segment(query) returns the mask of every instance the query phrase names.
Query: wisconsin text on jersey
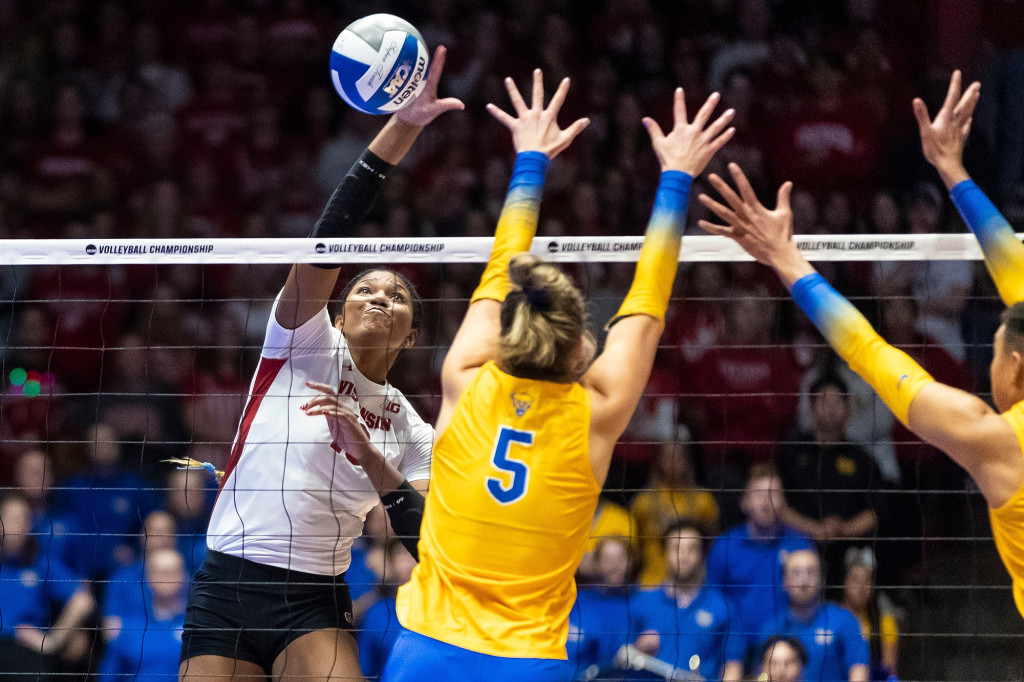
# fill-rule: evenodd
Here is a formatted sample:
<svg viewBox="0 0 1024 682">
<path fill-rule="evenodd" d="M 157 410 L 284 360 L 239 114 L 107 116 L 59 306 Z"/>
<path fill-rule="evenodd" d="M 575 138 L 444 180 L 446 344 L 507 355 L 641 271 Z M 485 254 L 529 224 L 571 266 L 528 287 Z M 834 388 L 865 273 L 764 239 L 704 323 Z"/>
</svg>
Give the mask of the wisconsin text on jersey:
<svg viewBox="0 0 1024 682">
<path fill-rule="evenodd" d="M 380 415 L 376 415 L 360 405 L 359 412 L 367 427 L 371 429 L 379 429 L 385 431 L 391 431 L 391 420 Z M 351 397 L 355 402 L 359 402 L 358 394 L 353 382 L 346 380 L 342 380 L 339 385 L 338 394 Z M 401 411 L 401 405 L 397 402 L 389 400 L 384 400 L 383 410 L 397 414 Z"/>
</svg>

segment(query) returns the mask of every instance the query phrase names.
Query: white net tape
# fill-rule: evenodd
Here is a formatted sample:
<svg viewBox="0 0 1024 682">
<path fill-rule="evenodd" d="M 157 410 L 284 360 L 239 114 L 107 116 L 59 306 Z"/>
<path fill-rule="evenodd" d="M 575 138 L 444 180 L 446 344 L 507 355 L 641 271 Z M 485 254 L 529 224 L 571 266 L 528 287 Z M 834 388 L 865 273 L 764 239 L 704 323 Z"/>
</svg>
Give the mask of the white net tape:
<svg viewBox="0 0 1024 682">
<path fill-rule="evenodd" d="M 483 263 L 489 259 L 493 238 L 457 237 L 451 238 L 381 239 L 325 239 L 303 238 L 281 239 L 82 239 L 51 240 L 0 240 L 0 265 L 145 264 L 276 264 L 299 263 Z M 981 260 L 982 253 L 972 234 L 862 235 L 797 236 L 797 244 L 810 261 L 870 261 Z M 553 262 L 637 262 L 643 237 L 536 237 L 530 252 Z M 728 262 L 752 260 L 739 246 L 727 238 L 714 236 L 690 236 L 683 238 L 680 261 Z"/>
</svg>

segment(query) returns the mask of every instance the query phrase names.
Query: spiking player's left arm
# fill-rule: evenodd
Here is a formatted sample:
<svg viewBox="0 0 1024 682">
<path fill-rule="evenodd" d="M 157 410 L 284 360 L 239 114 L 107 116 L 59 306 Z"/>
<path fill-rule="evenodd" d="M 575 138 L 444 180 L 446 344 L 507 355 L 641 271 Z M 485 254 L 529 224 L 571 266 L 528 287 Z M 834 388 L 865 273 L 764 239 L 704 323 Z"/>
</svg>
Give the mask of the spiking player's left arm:
<svg viewBox="0 0 1024 682">
<path fill-rule="evenodd" d="M 760 203 L 746 177 L 735 163 L 728 166 L 736 185 L 736 191 L 714 173 L 708 178 L 727 203 L 723 204 L 703 194 L 699 199 L 726 224 L 716 225 L 703 220 L 699 223 L 708 232 L 731 237 L 760 262 L 773 268 L 800 306 L 840 356 L 873 387 L 899 420 L 924 440 L 944 451 L 971 474 L 991 506 L 996 507 L 1017 489 L 1007 490 L 1006 478 L 1000 470 L 1008 452 L 1020 454 L 1014 433 L 1000 415 L 976 396 L 937 382 L 913 359 L 887 343 L 853 305 L 826 282 L 800 252 L 792 238 L 792 212 L 788 203 L 793 183 L 785 183 L 779 190 L 776 209 L 770 211 Z"/>
<path fill-rule="evenodd" d="M 995 282 L 1001 298 L 1008 307 L 1024 300 L 1024 247 L 1005 218 L 969 176 L 963 164 L 963 152 L 973 119 L 973 113 L 980 94 L 980 82 L 974 82 L 961 94 L 961 71 L 955 71 L 952 76 L 944 103 L 933 120 L 929 118 L 926 106 L 920 98 L 913 99 L 913 108 L 919 127 L 923 152 L 926 158 L 937 170 L 959 212 L 978 240 L 984 254 L 986 265 Z"/>
</svg>

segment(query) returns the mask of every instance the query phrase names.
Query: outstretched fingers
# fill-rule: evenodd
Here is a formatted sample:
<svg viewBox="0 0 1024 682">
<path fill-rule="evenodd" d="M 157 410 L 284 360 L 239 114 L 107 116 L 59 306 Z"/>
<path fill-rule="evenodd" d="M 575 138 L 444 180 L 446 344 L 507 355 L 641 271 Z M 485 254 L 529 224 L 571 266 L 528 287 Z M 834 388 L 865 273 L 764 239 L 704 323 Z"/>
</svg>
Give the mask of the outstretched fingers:
<svg viewBox="0 0 1024 682">
<path fill-rule="evenodd" d="M 675 127 L 684 126 L 688 124 L 687 117 L 687 110 L 685 100 L 685 94 L 682 87 L 678 87 L 674 92 L 673 109 Z"/>
<path fill-rule="evenodd" d="M 711 173 L 708 178 L 709 181 L 734 211 L 739 211 L 743 209 L 744 205 L 744 201 L 721 177 L 714 173 Z"/>
<path fill-rule="evenodd" d="M 780 187 L 777 193 L 777 197 L 776 210 L 783 211 L 791 211 L 790 199 L 793 187 L 792 181 L 785 181 Z"/>
<path fill-rule="evenodd" d="M 943 111 L 952 112 L 954 106 L 960 98 L 961 85 L 962 75 L 960 70 L 955 70 L 952 75 L 950 81 L 947 91 L 946 96 L 941 109 Z"/>
<path fill-rule="evenodd" d="M 486 110 L 503 125 L 508 128 L 513 127 L 517 119 L 492 103 L 488 103 L 486 106 Z"/>
<path fill-rule="evenodd" d="M 591 121 L 589 118 L 580 118 L 563 131 L 565 135 L 567 135 L 569 141 L 573 140 L 578 135 L 588 126 Z"/>
<path fill-rule="evenodd" d="M 930 127 L 932 122 L 928 113 L 927 107 L 921 98 L 914 98 L 912 101 L 912 109 L 918 124 L 919 130 L 923 131 Z"/>
<path fill-rule="evenodd" d="M 580 118 L 564 130 L 560 131 L 558 139 L 552 151 L 552 155 L 556 155 L 568 147 L 572 142 L 590 123 L 590 119 L 586 118 Z"/>
<path fill-rule="evenodd" d="M 711 114 L 717 105 L 720 99 L 720 94 L 714 91 L 708 98 L 698 111 L 693 121 L 693 125 L 697 126 L 698 129 L 703 129 L 710 118 Z"/>
<path fill-rule="evenodd" d="M 660 141 L 664 140 L 665 135 L 657 121 L 649 117 L 642 118 L 642 123 L 647 130 L 653 144 L 657 145 Z"/>
<path fill-rule="evenodd" d="M 528 110 L 526 103 L 511 77 L 505 77 L 505 85 L 514 109 L 519 116 L 524 115 Z"/>
<path fill-rule="evenodd" d="M 741 221 L 741 219 L 734 210 L 719 202 L 706 194 L 701 193 L 698 197 L 702 204 L 730 226 L 737 226 Z"/>
<path fill-rule="evenodd" d="M 570 79 L 566 76 L 559 84 L 546 110 L 546 111 L 556 118 L 566 98 L 569 89 Z"/>
<path fill-rule="evenodd" d="M 730 163 L 728 167 L 739 191 L 740 196 L 743 198 L 744 203 L 750 207 L 762 207 L 749 181 L 737 163 Z"/>
<path fill-rule="evenodd" d="M 439 45 L 434 52 L 427 75 L 426 86 L 427 91 L 432 95 L 436 97 L 439 82 L 443 71 L 446 58 L 446 48 Z"/>
<path fill-rule="evenodd" d="M 729 226 L 715 224 L 703 219 L 698 219 L 698 225 L 706 232 L 713 235 L 726 237 L 736 239 L 742 235 L 740 232 Z"/>
<path fill-rule="evenodd" d="M 544 95 L 543 78 L 541 69 L 537 68 L 533 70 L 532 104 L 531 108 L 539 111 L 543 109 Z"/>
<path fill-rule="evenodd" d="M 965 91 L 953 110 L 953 116 L 956 121 L 963 121 L 972 117 L 980 95 L 980 82 L 974 82 Z"/>
</svg>

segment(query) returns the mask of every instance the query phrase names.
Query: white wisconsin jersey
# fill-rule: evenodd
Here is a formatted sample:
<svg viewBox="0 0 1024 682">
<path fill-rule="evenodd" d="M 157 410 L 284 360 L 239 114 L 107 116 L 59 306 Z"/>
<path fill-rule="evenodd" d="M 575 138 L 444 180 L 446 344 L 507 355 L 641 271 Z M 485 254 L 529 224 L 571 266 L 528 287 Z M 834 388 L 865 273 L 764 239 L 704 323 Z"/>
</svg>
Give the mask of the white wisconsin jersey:
<svg viewBox="0 0 1024 682">
<path fill-rule="evenodd" d="M 261 357 L 209 525 L 207 543 L 211 549 L 259 563 L 321 575 L 338 575 L 349 568 L 351 544 L 362 532 L 365 516 L 380 500 L 363 469 L 351 463 L 343 452 L 335 452 L 326 417 L 304 414 L 299 407 L 320 393 L 306 386 L 307 381 L 327 383 L 351 399 L 374 444 L 409 481 L 429 479 L 433 428 L 422 420 L 402 394 L 388 384 L 379 385 L 364 377 L 354 364 L 342 333 L 331 325 L 326 308 L 297 329 L 288 331 L 276 323 L 276 301 L 268 325 Z"/>
</svg>

